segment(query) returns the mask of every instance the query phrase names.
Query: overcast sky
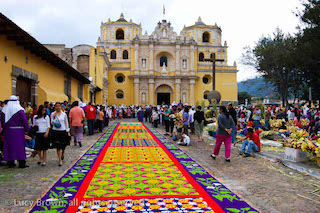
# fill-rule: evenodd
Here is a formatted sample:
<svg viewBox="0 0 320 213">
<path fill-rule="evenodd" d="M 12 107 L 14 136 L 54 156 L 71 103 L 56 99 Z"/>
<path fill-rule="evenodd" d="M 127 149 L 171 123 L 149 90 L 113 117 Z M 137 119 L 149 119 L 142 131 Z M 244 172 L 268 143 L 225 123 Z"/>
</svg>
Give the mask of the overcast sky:
<svg viewBox="0 0 320 213">
<path fill-rule="evenodd" d="M 166 19 L 171 22 L 175 31 L 179 34 L 185 24 L 187 26 L 193 25 L 200 15 L 204 24 L 213 25 L 216 23 L 222 28 L 222 41 L 226 40 L 229 46 L 228 53 L 229 66 L 236 60 L 238 64 L 238 81 L 254 77 L 256 75 L 255 71 L 241 65 L 240 62 L 241 56 L 244 51 L 243 48 L 248 45 L 253 46 L 256 41 L 263 35 L 270 35 L 278 27 L 286 33 L 291 33 L 296 32 L 296 27 L 299 23 L 298 18 L 293 13 L 302 8 L 300 0 L 226 0 L 228 1 L 217 0 L 105 0 L 0 0 L 0 12 L 16 23 L 16 24 L 29 33 L 42 43 L 49 43 L 66 44 L 67 47 L 72 47 L 79 44 L 88 44 L 96 46 L 96 42 L 100 32 L 100 25 L 102 21 L 106 22 L 109 18 L 116 21 L 122 11 L 128 22 L 131 18 L 137 24 L 142 23 L 143 33 L 147 31 L 150 35 L 156 26 L 157 22 L 162 19 L 163 5 L 165 5 L 166 15 Z"/>
</svg>

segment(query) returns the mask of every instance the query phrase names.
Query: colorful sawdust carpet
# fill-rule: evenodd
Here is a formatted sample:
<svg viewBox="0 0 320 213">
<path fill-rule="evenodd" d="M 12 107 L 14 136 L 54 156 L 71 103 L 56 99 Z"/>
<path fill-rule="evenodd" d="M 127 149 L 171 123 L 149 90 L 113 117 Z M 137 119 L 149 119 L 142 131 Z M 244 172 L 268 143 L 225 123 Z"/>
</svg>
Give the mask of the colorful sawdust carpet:
<svg viewBox="0 0 320 213">
<path fill-rule="evenodd" d="M 113 124 L 106 132 L 44 196 L 33 208 L 30 212 L 34 213 L 45 212 L 59 213 L 64 212 L 77 213 L 88 212 L 92 213 L 107 212 L 146 212 L 178 212 L 182 213 L 189 212 L 207 213 L 220 212 L 230 212 L 253 213 L 257 211 L 251 207 L 219 182 L 187 155 L 164 137 L 151 126 L 132 122 L 122 122 Z"/>
</svg>

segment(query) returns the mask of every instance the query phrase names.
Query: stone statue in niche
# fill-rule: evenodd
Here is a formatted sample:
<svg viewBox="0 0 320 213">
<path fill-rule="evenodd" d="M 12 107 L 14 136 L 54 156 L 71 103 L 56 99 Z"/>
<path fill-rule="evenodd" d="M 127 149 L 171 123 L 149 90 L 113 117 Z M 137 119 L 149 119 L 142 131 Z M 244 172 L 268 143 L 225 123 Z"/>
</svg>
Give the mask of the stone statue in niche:
<svg viewBox="0 0 320 213">
<path fill-rule="evenodd" d="M 183 59 L 183 69 L 187 69 L 187 60 L 185 59 Z"/>
<path fill-rule="evenodd" d="M 142 67 L 145 68 L 146 66 L 146 59 L 142 59 Z"/>
<path fill-rule="evenodd" d="M 146 94 L 144 93 L 142 93 L 142 102 L 145 102 L 146 100 Z"/>
<path fill-rule="evenodd" d="M 167 75 L 167 72 L 165 62 L 163 62 L 162 71 L 161 70 L 162 74 L 163 74 Z"/>
<path fill-rule="evenodd" d="M 162 37 L 165 38 L 167 35 L 166 29 L 163 29 L 162 33 Z"/>
</svg>

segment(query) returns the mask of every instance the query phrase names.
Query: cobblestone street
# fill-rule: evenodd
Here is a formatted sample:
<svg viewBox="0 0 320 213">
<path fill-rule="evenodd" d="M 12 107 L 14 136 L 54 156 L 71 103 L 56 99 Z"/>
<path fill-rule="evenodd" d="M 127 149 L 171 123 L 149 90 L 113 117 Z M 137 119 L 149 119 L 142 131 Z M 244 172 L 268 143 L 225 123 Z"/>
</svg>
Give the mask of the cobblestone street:
<svg viewBox="0 0 320 213">
<path fill-rule="evenodd" d="M 213 142 L 207 138 L 205 142 L 196 142 L 192 136 L 192 145 L 188 147 L 179 147 L 212 174 L 222 183 L 242 198 L 251 205 L 261 212 L 319 212 L 320 205 L 319 192 L 310 193 L 320 188 L 319 180 L 287 168 L 281 164 L 257 157 L 255 158 L 245 158 L 238 156 L 238 150 L 232 147 L 231 163 L 224 162 L 224 150 L 222 149 L 216 161 L 209 157 L 213 148 Z M 37 157 L 28 159 L 29 168 L 24 169 L 0 167 L 0 189 L 1 199 L 0 212 L 27 212 L 30 208 L 33 202 L 40 198 L 59 178 L 63 173 L 67 171 L 82 154 L 99 138 L 100 133 L 90 137 L 86 136 L 83 143 L 83 147 L 78 147 L 69 146 L 66 151 L 64 163 L 63 167 L 58 167 L 58 163 L 55 151 L 50 149 L 48 156 L 47 167 L 42 167 L 37 165 Z M 164 130 L 161 125 L 157 130 L 164 134 Z M 129 121 L 123 119 L 120 121 Z"/>
</svg>

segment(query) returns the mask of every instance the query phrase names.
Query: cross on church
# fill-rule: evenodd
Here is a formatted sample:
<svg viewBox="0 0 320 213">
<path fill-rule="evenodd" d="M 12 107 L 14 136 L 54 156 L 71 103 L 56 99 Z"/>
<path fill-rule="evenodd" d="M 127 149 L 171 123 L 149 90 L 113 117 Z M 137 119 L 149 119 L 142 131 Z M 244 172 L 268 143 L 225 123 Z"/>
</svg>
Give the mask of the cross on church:
<svg viewBox="0 0 320 213">
<path fill-rule="evenodd" d="M 213 62 L 212 75 L 212 86 L 214 91 L 215 89 L 215 79 L 216 81 L 215 70 L 216 62 L 222 62 L 225 60 L 223 59 L 216 59 L 216 55 L 217 54 L 213 53 L 213 57 L 209 59 L 204 59 L 204 61 Z"/>
</svg>

